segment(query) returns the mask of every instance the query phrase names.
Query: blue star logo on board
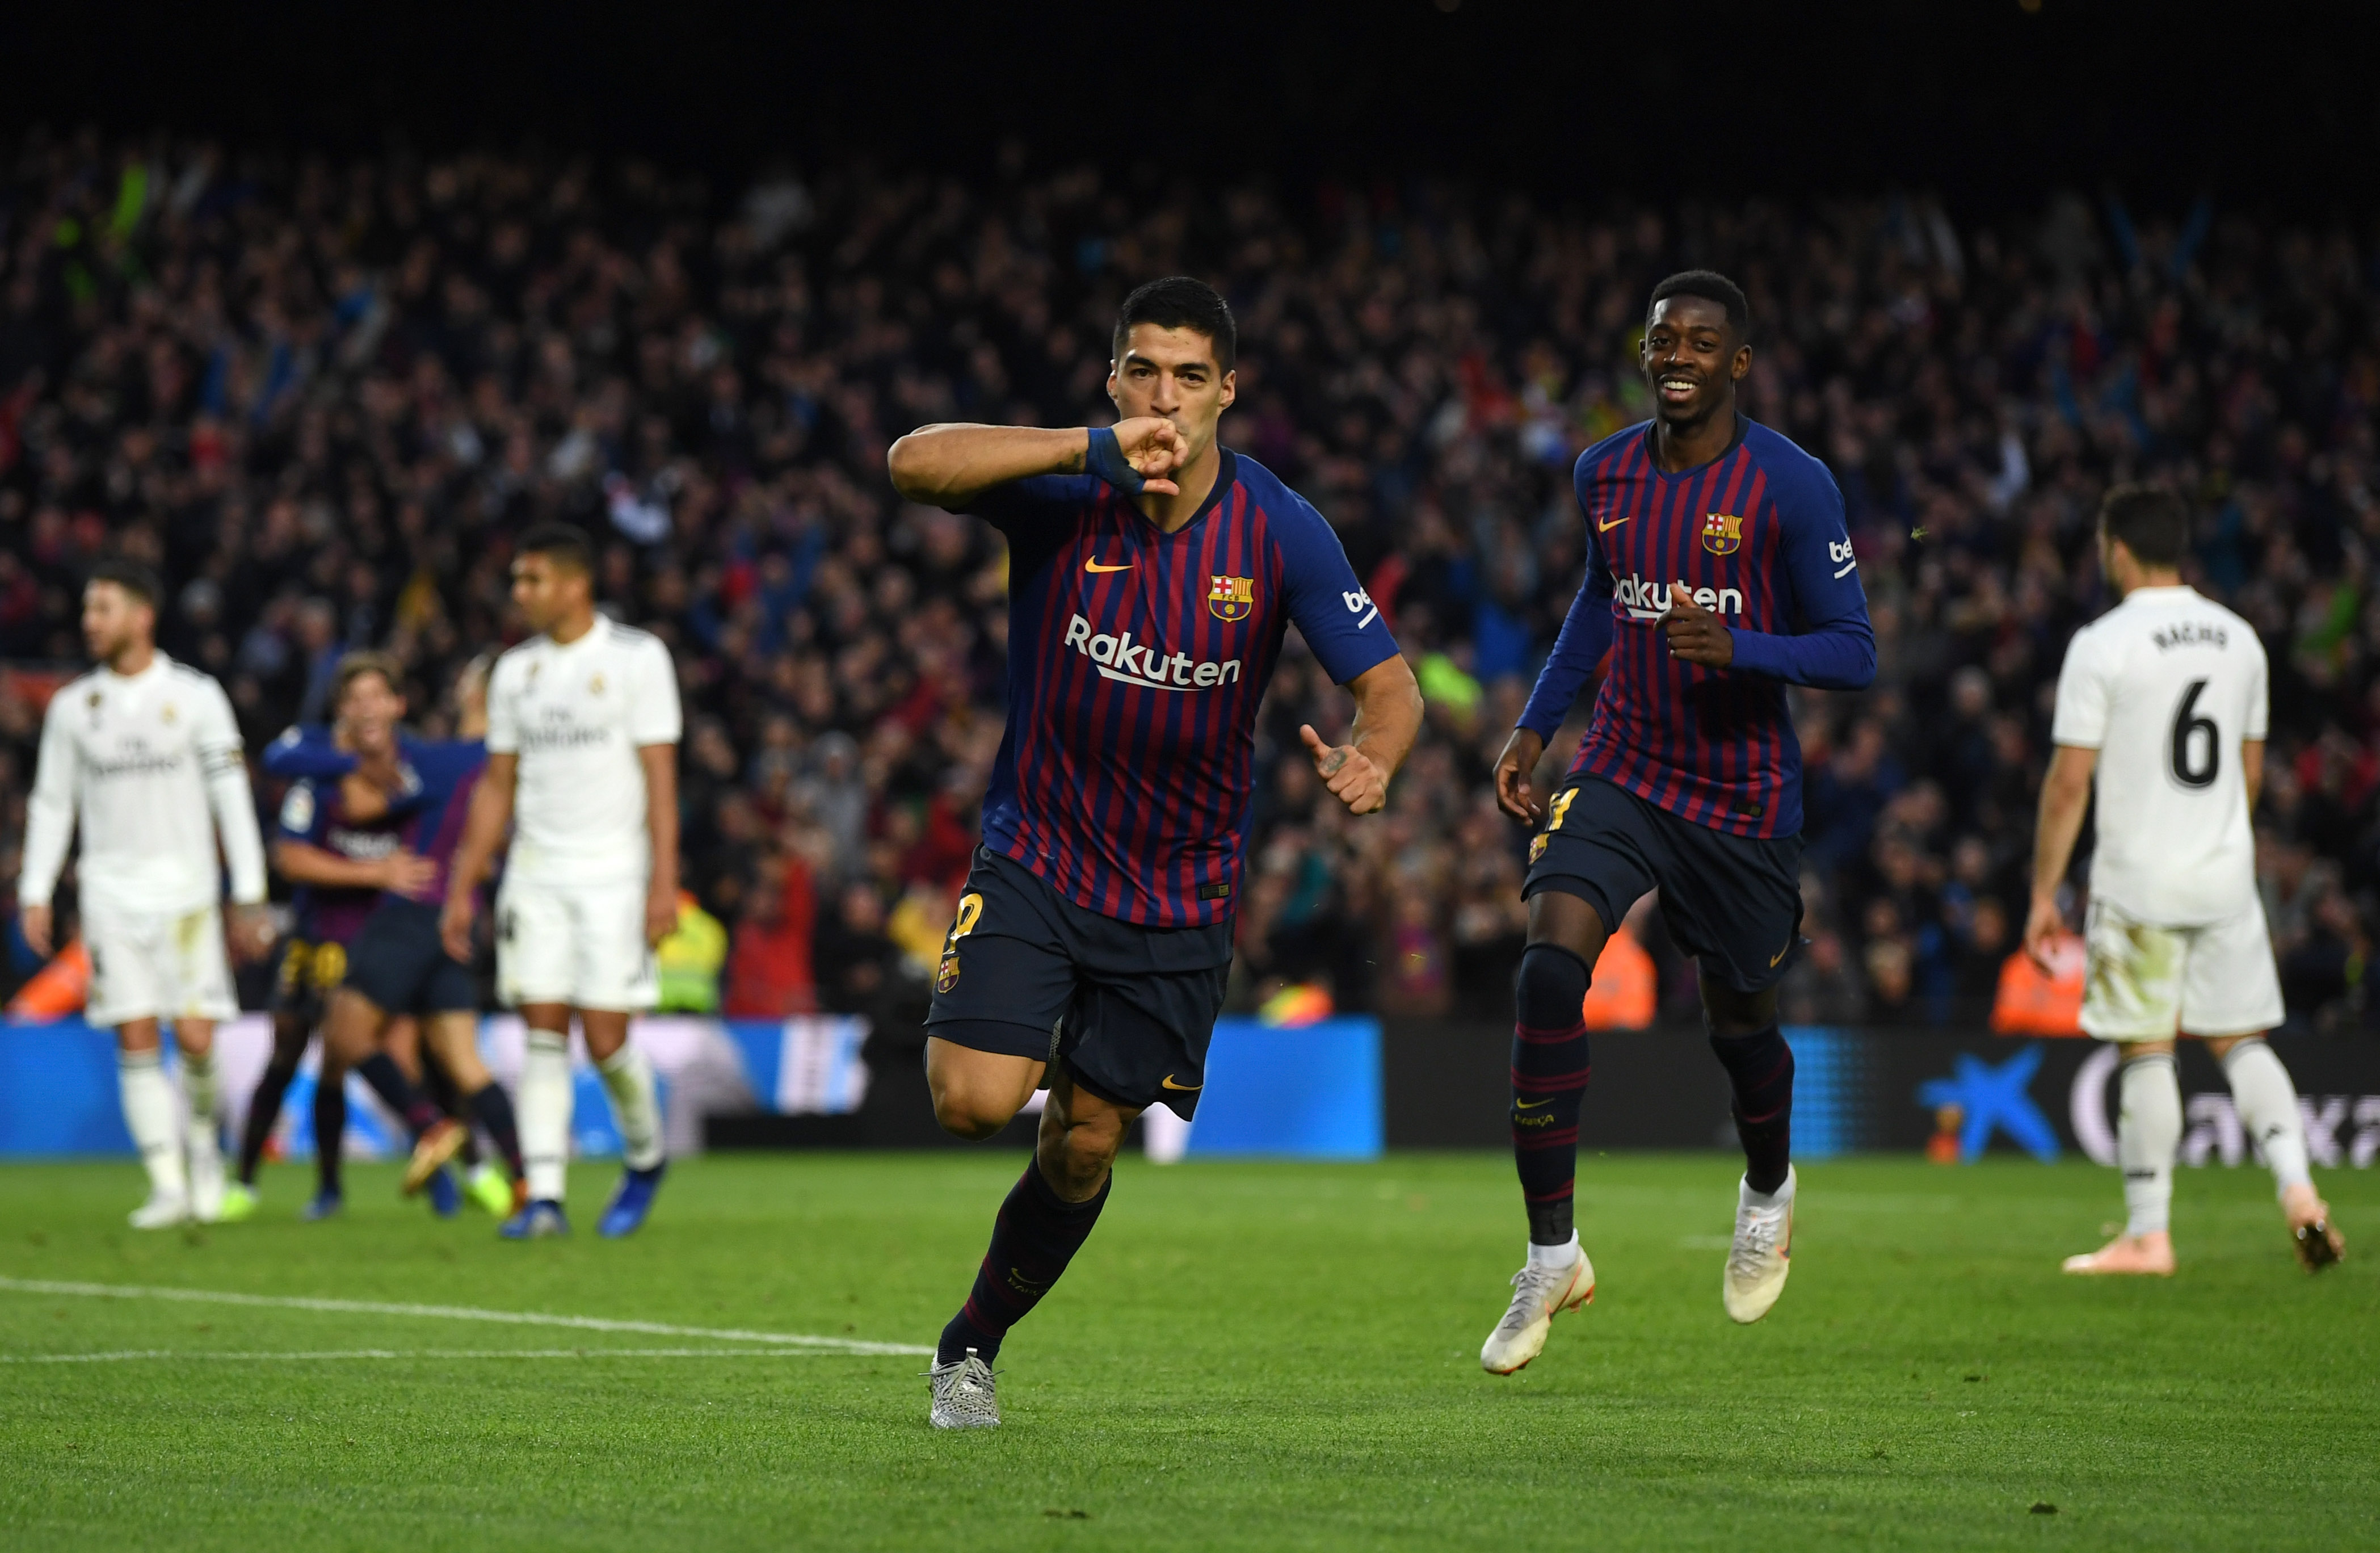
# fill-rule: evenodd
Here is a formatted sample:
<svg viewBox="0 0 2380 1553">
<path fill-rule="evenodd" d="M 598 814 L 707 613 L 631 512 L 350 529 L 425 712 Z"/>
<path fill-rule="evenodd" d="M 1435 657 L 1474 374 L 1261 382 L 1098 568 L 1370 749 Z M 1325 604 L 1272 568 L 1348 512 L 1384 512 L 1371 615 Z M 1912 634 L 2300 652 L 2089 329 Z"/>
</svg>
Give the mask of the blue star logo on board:
<svg viewBox="0 0 2380 1553">
<path fill-rule="evenodd" d="M 1722 556 L 1735 553 L 1742 544 L 1742 516 L 1714 512 L 1706 515 L 1701 532 L 1701 541 L 1706 551 Z"/>
<path fill-rule="evenodd" d="M 2001 1131 L 2044 1164 L 2058 1159 L 2060 1150 L 2055 1131 L 2027 1091 L 2043 1060 L 2043 1048 L 2036 1041 L 1998 1065 L 1962 1052 L 1955 1058 L 1953 1077 L 1926 1081 L 1916 1091 L 1917 1103 L 1932 1110 L 1953 1106 L 1960 1107 L 1963 1122 L 1958 1142 L 1961 1163 L 1971 1163 L 1979 1157 L 1994 1131 Z"/>
<path fill-rule="evenodd" d="M 1226 622 L 1235 622 L 1245 619 L 1252 613 L 1254 599 L 1254 578 L 1210 574 L 1210 589 L 1208 598 L 1208 607 L 1216 618 Z"/>
</svg>

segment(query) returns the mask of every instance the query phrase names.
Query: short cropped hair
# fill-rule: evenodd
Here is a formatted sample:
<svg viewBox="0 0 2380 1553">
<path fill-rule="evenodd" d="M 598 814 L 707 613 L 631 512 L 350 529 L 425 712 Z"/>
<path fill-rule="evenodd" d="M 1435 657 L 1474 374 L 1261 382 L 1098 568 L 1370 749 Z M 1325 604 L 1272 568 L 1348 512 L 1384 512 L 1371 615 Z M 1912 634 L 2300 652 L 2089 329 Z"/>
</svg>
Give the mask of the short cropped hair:
<svg viewBox="0 0 2380 1553">
<path fill-rule="evenodd" d="M 1145 283 L 1128 295 L 1120 311 L 1112 342 L 1112 356 L 1121 361 L 1133 326 L 1145 323 L 1167 329 L 1184 328 L 1206 336 L 1213 343 L 1218 367 L 1226 373 L 1234 369 L 1236 348 L 1236 324 L 1229 305 L 1214 288 L 1192 276 L 1174 275 Z"/>
<path fill-rule="evenodd" d="M 2180 495 L 2161 486 L 2133 483 L 2115 486 L 2104 496 L 2099 514 L 2100 526 L 2110 539 L 2120 541 L 2143 567 L 2177 568 L 2189 550 L 2191 524 L 2187 506 Z"/>
<path fill-rule="evenodd" d="M 162 581 L 154 570 L 143 563 L 127 557 L 112 557 L 101 561 L 92 569 L 88 579 L 89 583 L 104 582 L 114 584 L 152 610 L 156 608 L 164 591 Z"/>
<path fill-rule="evenodd" d="M 594 569 L 594 552 L 592 543 L 585 532 L 574 525 L 557 521 L 536 523 L 522 534 L 516 545 L 518 555 L 541 555 L 566 569 L 591 576 Z"/>
<path fill-rule="evenodd" d="M 334 710 L 343 701 L 349 688 L 356 679 L 367 675 L 380 676 L 393 693 L 402 695 L 404 681 L 402 667 L 395 656 L 387 653 L 374 650 L 356 650 L 343 654 L 334 669 L 330 703 Z"/>
<path fill-rule="evenodd" d="M 1734 282 L 1712 270 L 1692 270 L 1669 275 L 1652 289 L 1646 315 L 1647 324 L 1660 302 L 1675 296 L 1697 297 L 1721 305 L 1729 324 L 1740 339 L 1749 333 L 1749 310 L 1745 295 Z"/>
</svg>

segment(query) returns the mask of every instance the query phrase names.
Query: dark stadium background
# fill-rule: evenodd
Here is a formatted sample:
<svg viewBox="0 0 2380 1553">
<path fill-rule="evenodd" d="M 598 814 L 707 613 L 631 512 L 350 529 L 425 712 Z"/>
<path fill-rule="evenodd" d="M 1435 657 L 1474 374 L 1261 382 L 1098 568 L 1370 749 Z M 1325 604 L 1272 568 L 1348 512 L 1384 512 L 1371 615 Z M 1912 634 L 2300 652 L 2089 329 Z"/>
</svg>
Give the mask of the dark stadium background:
<svg viewBox="0 0 2380 1553">
<path fill-rule="evenodd" d="M 2209 515 L 2202 574 L 2259 623 L 2276 664 L 2276 749 L 2263 868 L 2300 1027 L 2360 1032 L 2379 880 L 2380 715 L 2367 546 L 2379 539 L 2377 104 L 2361 18 L 2350 7 L 2258 12 L 2067 3 L 1831 7 L 1823 31 L 1789 6 L 1604 7 L 1388 0 L 1368 6 L 1015 7 L 445 6 L 57 7 L 17 19 L 1 60 L 0 657 L 55 659 L 79 567 L 132 531 L 152 534 L 174 574 L 165 644 L 225 673 L 258 739 L 301 708 L 321 654 L 411 618 L 419 691 L 500 633 L 503 538 L 531 510 L 574 516 L 605 537 L 607 597 L 678 642 L 695 717 L 686 749 L 689 877 L 740 938 L 747 1008 L 808 998 L 897 1016 L 917 996 L 887 938 L 937 923 L 995 724 L 999 624 L 987 532 L 898 507 L 868 449 L 939 413 L 1081 419 L 1120 288 L 1171 263 L 1221 277 L 1248 323 L 1249 390 L 1231 434 L 1317 497 L 1367 577 L 1395 581 L 1400 635 L 1457 674 L 1389 822 L 1355 833 L 1320 818 L 1278 738 L 1319 694 L 1296 669 L 1275 699 L 1237 997 L 1281 977 L 1322 977 L 1345 1003 L 1498 1013 L 1512 951 L 1514 836 L 1481 811 L 1481 780 L 1522 680 L 1468 672 L 1485 655 L 1526 679 L 1575 584 L 1578 549 L 1562 472 L 1587 428 L 1633 418 L 1623 349 L 1646 285 L 1691 261 L 1738 269 L 1761 312 L 1753 407 L 1834 464 L 1878 602 L 1886 679 L 1866 698 L 1808 698 L 1815 936 L 1789 1012 L 1806 1020 L 1973 1022 L 2009 944 L 2063 636 L 2101 605 L 2085 544 L 2091 501 L 2119 473 L 2182 480 Z M 271 400 L 276 336 L 358 339 L 341 295 L 389 304 L 370 351 Z M 103 239 L 128 156 L 176 174 L 214 156 L 187 212 Z M 180 318 L 201 265 L 163 263 L 176 240 L 214 254 L 232 353 L 140 310 L 153 281 Z M 0 695 L 0 822 L 12 874 L 32 724 Z M 216 392 L 266 396 L 223 484 L 196 408 Z M 564 275 L 560 359 L 518 322 L 540 274 Z M 674 520 L 658 544 L 614 529 L 605 476 Z M 1653 932 L 1666 1009 L 1691 1015 L 1691 980 Z M 2028 474 L 2010 491 L 2003 430 L 2013 427 Z M 491 258 L 512 214 L 525 246 Z"/>
</svg>

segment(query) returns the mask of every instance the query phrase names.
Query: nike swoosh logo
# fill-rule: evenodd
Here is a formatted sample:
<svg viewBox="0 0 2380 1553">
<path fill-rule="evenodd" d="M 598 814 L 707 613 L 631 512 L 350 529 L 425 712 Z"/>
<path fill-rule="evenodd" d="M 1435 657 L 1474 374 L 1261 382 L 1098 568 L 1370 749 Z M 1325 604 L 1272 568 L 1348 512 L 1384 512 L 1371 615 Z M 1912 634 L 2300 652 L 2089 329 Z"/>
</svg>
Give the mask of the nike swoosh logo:
<svg viewBox="0 0 2380 1553">
<path fill-rule="evenodd" d="M 1515 1109 L 1529 1109 L 1552 1105 L 1551 1097 L 1534 1102 L 1515 1102 Z"/>
<path fill-rule="evenodd" d="M 1791 941 L 1773 957 L 1768 963 L 1771 968 L 1776 967 L 1792 946 Z"/>
<path fill-rule="evenodd" d="M 1180 1092 L 1196 1092 L 1203 1089 L 1203 1083 L 1199 1085 L 1184 1085 L 1176 1082 L 1169 1072 L 1161 1081 L 1160 1086 L 1162 1089 Z"/>
<path fill-rule="evenodd" d="M 1597 521 L 1597 533 L 1608 532 L 1611 529 L 1629 520 L 1630 515 L 1624 515 L 1609 522 Z"/>
<path fill-rule="evenodd" d="M 1134 563 L 1125 563 L 1118 565 L 1104 565 L 1093 559 L 1086 561 L 1084 569 L 1087 572 L 1097 574 L 1116 572 L 1132 569 Z"/>
</svg>

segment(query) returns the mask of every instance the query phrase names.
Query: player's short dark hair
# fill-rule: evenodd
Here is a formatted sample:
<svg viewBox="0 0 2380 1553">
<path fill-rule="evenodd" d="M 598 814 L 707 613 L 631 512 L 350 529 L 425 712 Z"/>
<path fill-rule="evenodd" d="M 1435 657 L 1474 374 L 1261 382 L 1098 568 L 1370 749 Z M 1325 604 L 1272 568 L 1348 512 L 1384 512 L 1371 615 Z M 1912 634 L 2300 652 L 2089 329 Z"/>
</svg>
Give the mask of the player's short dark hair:
<svg viewBox="0 0 2380 1553">
<path fill-rule="evenodd" d="M 1185 328 L 1207 336 L 1213 343 L 1218 367 L 1226 373 L 1234 369 L 1236 348 L 1236 324 L 1228 303 L 1214 288 L 1192 276 L 1173 275 L 1145 283 L 1128 295 L 1120 311 L 1112 342 L 1112 356 L 1122 361 L 1131 328 L 1145 322 L 1167 329 Z"/>
<path fill-rule="evenodd" d="M 156 571 L 142 562 L 126 557 L 110 557 L 93 566 L 86 583 L 106 582 L 116 586 L 153 610 L 157 607 L 164 592 L 163 582 Z"/>
<path fill-rule="evenodd" d="M 2160 486 L 2130 483 L 2113 487 L 2103 499 L 2098 520 L 2107 537 L 2121 542 L 2143 567 L 2178 568 L 2190 548 L 2191 526 L 2189 509 L 2180 495 Z"/>
<path fill-rule="evenodd" d="M 592 542 L 585 532 L 575 525 L 557 521 L 536 523 L 522 534 L 516 544 L 516 555 L 541 555 L 563 568 L 591 576 L 594 569 L 594 551 Z"/>
<path fill-rule="evenodd" d="M 393 693 L 403 695 L 404 677 L 402 666 L 393 654 L 376 650 L 358 650 L 346 653 L 340 659 L 334 670 L 330 703 L 334 710 L 340 705 L 353 682 L 365 675 L 379 675 Z"/>
<path fill-rule="evenodd" d="M 1742 289 L 1727 277 L 1713 271 L 1696 269 L 1671 275 L 1658 283 L 1651 291 L 1646 316 L 1647 324 L 1660 302 L 1675 296 L 1693 296 L 1722 305 L 1728 324 L 1740 339 L 1749 333 L 1749 306 Z"/>
</svg>

